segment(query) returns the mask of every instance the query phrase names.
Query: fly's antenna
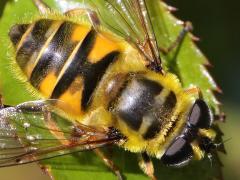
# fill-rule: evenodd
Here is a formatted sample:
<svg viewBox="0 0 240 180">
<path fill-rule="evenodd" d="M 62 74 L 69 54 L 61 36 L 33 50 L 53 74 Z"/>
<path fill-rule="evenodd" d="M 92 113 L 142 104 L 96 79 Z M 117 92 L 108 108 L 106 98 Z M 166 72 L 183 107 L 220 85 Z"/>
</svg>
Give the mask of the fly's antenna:
<svg viewBox="0 0 240 180">
<path fill-rule="evenodd" d="M 229 141 L 233 138 L 229 138 L 219 143 L 216 143 L 214 144 L 216 148 L 217 149 L 224 145 L 225 144 L 227 144 L 225 143 Z"/>
<path fill-rule="evenodd" d="M 226 152 L 223 145 L 227 142 L 231 140 L 233 138 L 229 138 L 225 140 L 220 143 L 213 143 L 212 141 L 211 146 L 212 148 L 210 149 L 217 151 L 215 150 L 220 150 L 221 152 L 226 153 Z M 213 162 L 214 158 L 213 160 L 213 155 L 211 151 L 208 151 L 207 153 L 207 157 L 210 163 L 211 169 L 213 166 Z"/>
</svg>

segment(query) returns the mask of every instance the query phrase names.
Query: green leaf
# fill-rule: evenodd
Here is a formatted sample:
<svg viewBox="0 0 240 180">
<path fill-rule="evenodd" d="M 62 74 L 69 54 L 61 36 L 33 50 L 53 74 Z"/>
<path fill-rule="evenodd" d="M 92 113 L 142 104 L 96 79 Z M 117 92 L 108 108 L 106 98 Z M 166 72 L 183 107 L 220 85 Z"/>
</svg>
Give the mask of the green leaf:
<svg viewBox="0 0 240 180">
<path fill-rule="evenodd" d="M 6 103 L 11 104 L 17 104 L 24 101 L 31 100 L 35 98 L 31 93 L 27 91 L 25 84 L 16 79 L 10 67 L 14 51 L 10 48 L 10 41 L 8 37 L 8 32 L 11 26 L 22 21 L 21 19 L 30 20 L 32 16 L 38 13 L 31 1 L 22 0 L 14 1 L 1 1 L 0 6 L 0 16 L 0 43 L 1 47 L 0 52 L 0 87 Z M 214 110 L 218 113 L 218 104 L 214 96 L 212 91 L 218 88 L 204 66 L 207 62 L 206 58 L 194 44 L 188 34 L 182 43 L 172 52 L 167 55 L 162 55 L 164 63 L 168 70 L 178 75 L 185 89 L 191 85 L 197 86 L 201 89 L 205 99 Z M 115 177 L 96 155 L 91 152 L 84 152 L 70 155 L 47 160 L 42 163 L 49 167 L 52 174 L 56 179 L 91 179 L 114 179 Z M 187 166 L 179 169 L 166 167 L 161 164 L 159 160 L 154 160 L 156 174 L 159 179 L 198 179 L 204 180 L 221 178 L 221 167 L 218 158 L 214 157 L 212 165 L 207 158 L 200 162 L 194 161 Z M 168 47 L 176 38 L 183 27 L 176 18 L 171 15 L 165 4 L 159 1 L 147 0 L 147 4 L 151 17 L 159 46 L 164 47 Z M 114 162 L 121 170 L 127 179 L 149 179 L 139 170 L 138 166 L 136 154 L 130 153 L 118 148 L 113 148 L 112 153 Z M 52 1 L 46 0 L 53 8 L 57 5 Z"/>
</svg>

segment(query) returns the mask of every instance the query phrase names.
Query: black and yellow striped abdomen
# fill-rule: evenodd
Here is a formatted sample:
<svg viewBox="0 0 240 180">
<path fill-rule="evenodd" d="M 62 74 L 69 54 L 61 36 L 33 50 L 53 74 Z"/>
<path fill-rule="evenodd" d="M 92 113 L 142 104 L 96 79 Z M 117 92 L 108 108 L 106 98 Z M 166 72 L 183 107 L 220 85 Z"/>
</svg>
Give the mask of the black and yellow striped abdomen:
<svg viewBox="0 0 240 180">
<path fill-rule="evenodd" d="M 31 24 L 23 24 L 13 26 L 10 32 L 10 37 L 16 49 L 16 62 L 27 77 L 31 84 L 47 98 L 60 99 L 70 105 L 76 115 L 80 115 L 87 107 L 91 99 L 91 97 L 98 83 L 104 74 L 109 65 L 116 59 L 119 53 L 119 48 L 114 42 L 95 31 L 90 25 L 82 25 L 67 21 L 45 19 L 41 19 Z"/>
</svg>

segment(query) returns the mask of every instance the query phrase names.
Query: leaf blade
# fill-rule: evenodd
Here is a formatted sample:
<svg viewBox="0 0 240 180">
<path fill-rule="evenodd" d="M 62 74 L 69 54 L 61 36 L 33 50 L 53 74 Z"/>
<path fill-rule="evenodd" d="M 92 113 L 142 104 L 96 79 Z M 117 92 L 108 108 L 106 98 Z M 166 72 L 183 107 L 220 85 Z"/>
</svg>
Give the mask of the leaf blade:
<svg viewBox="0 0 240 180">
<path fill-rule="evenodd" d="M 9 69 L 10 60 L 7 53 L 11 51 L 6 44 L 10 44 L 7 33 L 10 27 L 18 22 L 24 14 L 33 14 L 37 13 L 36 9 L 30 1 L 19 0 L 18 2 L 14 2 L 8 3 L 4 10 L 2 18 L 0 20 L 0 38 L 1 44 L 5 44 L 0 52 L 0 79 L 5 99 L 9 104 L 14 104 L 35 98 L 27 90 L 25 86 L 14 78 L 12 73 Z M 209 76 L 205 69 L 201 69 L 193 72 L 188 70 L 189 68 L 193 70 L 194 64 L 190 64 L 188 58 L 196 59 L 196 66 L 203 68 L 203 64 L 207 62 L 205 57 L 199 51 L 191 41 L 190 37 L 188 35 L 181 46 L 181 48 L 177 58 L 178 62 L 171 60 L 174 56 L 174 52 L 168 55 L 163 57 L 166 66 L 169 70 L 178 74 L 183 83 L 184 87 L 187 87 L 193 83 L 204 89 L 204 96 L 215 110 L 218 111 L 218 106 L 215 98 L 213 95 L 212 90 L 216 90 L 217 86 Z M 62 157 L 48 160 L 43 162 L 46 166 L 50 166 L 51 171 L 56 179 L 77 179 L 82 178 L 95 179 L 96 175 L 100 179 L 111 179 L 115 178 L 112 172 L 91 152 L 82 153 L 78 156 L 75 155 Z M 194 177 L 196 179 L 208 179 L 214 177 L 220 177 L 219 165 L 213 168 L 210 168 L 210 164 L 206 159 L 201 162 L 192 162 L 189 166 L 179 169 L 175 169 L 164 167 L 159 161 L 155 160 L 154 162 L 157 176 L 161 179 L 189 179 Z M 166 5 L 161 3 L 157 7 L 149 0 L 147 1 L 152 19 L 158 19 L 158 22 L 154 22 L 154 27 L 156 30 L 159 43 L 164 47 L 168 47 L 172 41 L 174 41 L 182 26 L 178 24 L 179 21 L 172 16 L 166 9 Z M 120 168 L 124 174 L 129 179 L 148 179 L 138 168 L 136 155 L 114 148 L 114 161 Z M 47 0 L 48 3 L 54 5 L 53 1 Z M 14 18 L 11 17 L 14 13 Z"/>
</svg>

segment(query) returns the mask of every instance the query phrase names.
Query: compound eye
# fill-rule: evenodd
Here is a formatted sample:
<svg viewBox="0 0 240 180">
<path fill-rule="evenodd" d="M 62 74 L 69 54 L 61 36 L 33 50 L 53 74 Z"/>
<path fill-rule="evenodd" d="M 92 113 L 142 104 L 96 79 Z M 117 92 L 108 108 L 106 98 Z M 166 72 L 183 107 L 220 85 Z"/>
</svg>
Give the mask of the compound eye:
<svg viewBox="0 0 240 180">
<path fill-rule="evenodd" d="M 161 160 L 165 165 L 170 166 L 175 166 L 177 167 L 186 165 L 191 159 L 193 155 L 193 151 L 191 145 L 182 137 L 178 137 L 168 148 L 162 157 Z"/>
<path fill-rule="evenodd" d="M 212 118 L 210 110 L 207 104 L 203 100 L 199 99 L 197 100 L 196 100 L 189 115 L 188 123 L 189 123 L 193 126 L 199 128 L 203 128 L 207 129 L 211 126 L 212 122 Z"/>
</svg>

